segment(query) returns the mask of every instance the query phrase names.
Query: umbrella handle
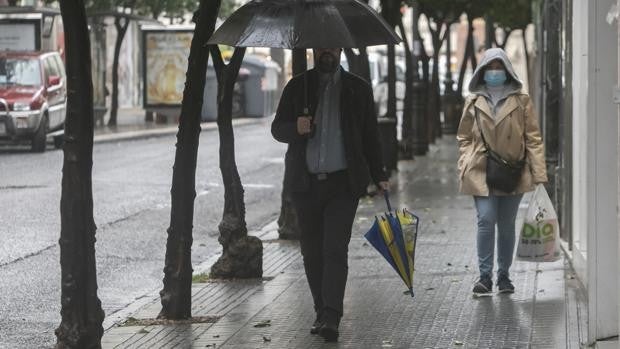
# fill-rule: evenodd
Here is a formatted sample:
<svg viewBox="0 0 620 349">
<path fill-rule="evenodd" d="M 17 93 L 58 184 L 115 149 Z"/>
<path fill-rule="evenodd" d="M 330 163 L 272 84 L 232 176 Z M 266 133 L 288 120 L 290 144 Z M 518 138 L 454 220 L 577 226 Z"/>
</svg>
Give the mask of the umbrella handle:
<svg viewBox="0 0 620 349">
<path fill-rule="evenodd" d="M 386 202 L 388 210 L 388 212 L 392 212 L 392 207 L 389 200 L 389 195 L 387 190 L 384 190 L 383 195 L 384 193 L 384 198 Z"/>
</svg>

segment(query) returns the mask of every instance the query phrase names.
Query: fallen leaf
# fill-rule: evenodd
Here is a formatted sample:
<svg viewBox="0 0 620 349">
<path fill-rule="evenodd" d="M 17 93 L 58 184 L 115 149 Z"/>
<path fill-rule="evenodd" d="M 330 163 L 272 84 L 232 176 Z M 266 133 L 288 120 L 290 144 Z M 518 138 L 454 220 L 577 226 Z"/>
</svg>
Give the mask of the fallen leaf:
<svg viewBox="0 0 620 349">
<path fill-rule="evenodd" d="M 368 243 L 364 242 L 362 246 L 368 246 Z"/>
<path fill-rule="evenodd" d="M 464 266 L 465 268 L 469 268 L 469 266 L 467 265 Z"/>
<path fill-rule="evenodd" d="M 202 243 L 198 246 L 204 247 L 207 245 L 203 243 Z"/>
<path fill-rule="evenodd" d="M 537 292 L 542 293 L 546 291 L 543 289 L 541 289 Z"/>
<path fill-rule="evenodd" d="M 457 346 L 463 346 L 464 344 L 462 341 L 454 340 L 453 344 Z"/>
<path fill-rule="evenodd" d="M 392 342 L 393 344 L 392 340 L 383 340 L 382 343 L 382 348 L 391 348 L 392 346 Z"/>
<path fill-rule="evenodd" d="M 429 287 L 424 290 L 428 291 L 433 290 L 436 288 L 432 287 Z"/>
<path fill-rule="evenodd" d="M 448 261 L 447 266 L 451 266 L 453 265 L 449 262 Z"/>
<path fill-rule="evenodd" d="M 219 335 L 213 335 L 213 338 L 218 338 L 221 336 Z"/>
<path fill-rule="evenodd" d="M 542 273 L 543 271 L 539 269 L 538 270 L 537 268 L 536 273 Z"/>
<path fill-rule="evenodd" d="M 452 279 L 451 282 L 456 283 L 456 282 L 460 282 L 462 280 L 456 279 Z"/>
<path fill-rule="evenodd" d="M 141 334 L 146 334 L 151 333 L 143 328 L 139 330 L 138 333 Z"/>
<path fill-rule="evenodd" d="M 253 327 L 258 328 L 268 327 L 271 326 L 271 320 L 263 320 L 265 321 L 261 321 L 255 324 Z"/>
<path fill-rule="evenodd" d="M 432 220 L 432 223 L 435 224 L 438 222 L 436 220 Z"/>
<path fill-rule="evenodd" d="M 271 340 L 271 338 L 267 336 L 264 336 L 262 337 L 264 342 L 270 342 Z"/>
</svg>

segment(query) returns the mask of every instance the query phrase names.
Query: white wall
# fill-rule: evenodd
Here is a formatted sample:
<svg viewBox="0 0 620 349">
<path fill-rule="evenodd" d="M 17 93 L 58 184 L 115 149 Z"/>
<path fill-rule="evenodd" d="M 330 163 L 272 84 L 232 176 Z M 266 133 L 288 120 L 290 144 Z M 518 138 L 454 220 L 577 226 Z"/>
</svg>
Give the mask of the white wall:
<svg viewBox="0 0 620 349">
<path fill-rule="evenodd" d="M 606 21 L 607 12 L 618 0 L 600 0 L 596 1 L 574 1 L 573 36 L 574 51 L 573 56 L 574 71 L 573 84 L 574 106 L 573 135 L 574 139 L 573 156 L 574 167 L 573 180 L 574 203 L 573 207 L 574 261 L 578 274 L 586 286 L 588 295 L 588 342 L 592 343 L 597 339 L 618 335 L 618 214 L 618 117 L 617 108 L 612 99 L 612 89 L 617 83 L 618 69 L 617 28 Z"/>
</svg>

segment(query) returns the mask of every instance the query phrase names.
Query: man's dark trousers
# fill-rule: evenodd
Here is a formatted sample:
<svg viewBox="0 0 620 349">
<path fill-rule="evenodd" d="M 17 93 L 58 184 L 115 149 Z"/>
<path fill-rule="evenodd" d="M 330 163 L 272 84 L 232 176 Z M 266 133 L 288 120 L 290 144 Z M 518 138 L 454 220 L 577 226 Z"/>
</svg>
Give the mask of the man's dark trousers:
<svg viewBox="0 0 620 349">
<path fill-rule="evenodd" d="M 320 312 L 327 309 L 337 312 L 340 317 L 343 313 L 343 301 L 348 272 L 348 245 L 350 240 L 352 226 L 359 200 L 351 193 L 347 171 L 344 170 L 325 175 L 311 174 L 310 187 L 307 192 L 293 193 L 293 202 L 296 208 L 301 235 L 300 239 L 301 249 L 306 274 L 313 298 L 316 312 Z"/>
</svg>

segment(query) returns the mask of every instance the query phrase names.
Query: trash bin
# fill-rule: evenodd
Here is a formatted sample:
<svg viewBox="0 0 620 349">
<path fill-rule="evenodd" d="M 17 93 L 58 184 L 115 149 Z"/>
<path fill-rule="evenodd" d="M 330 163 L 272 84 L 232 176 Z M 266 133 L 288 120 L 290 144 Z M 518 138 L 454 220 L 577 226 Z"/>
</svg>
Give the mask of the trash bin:
<svg viewBox="0 0 620 349">
<path fill-rule="evenodd" d="M 244 58 L 242 66 L 250 71 L 244 83 L 245 113 L 247 117 L 263 117 L 275 113 L 278 87 L 279 75 L 282 72 L 280 66 L 274 62 L 255 55 L 249 55 Z"/>
<path fill-rule="evenodd" d="M 396 135 L 396 118 L 391 118 L 381 117 L 377 119 L 379 135 L 382 147 L 382 152 L 384 164 L 388 171 L 396 170 L 397 168 L 398 145 Z"/>
<path fill-rule="evenodd" d="M 217 120 L 217 91 L 218 85 L 216 76 L 214 68 L 211 60 L 209 60 L 206 74 L 206 78 L 205 85 L 203 93 L 203 102 L 201 114 L 201 121 L 213 121 Z"/>
<path fill-rule="evenodd" d="M 218 83 L 213 65 L 210 60 L 207 69 L 205 86 L 203 93 L 203 103 L 201 113 L 201 121 L 217 121 L 217 97 Z M 232 116 L 234 118 L 245 116 L 245 89 L 244 85 L 250 73 L 248 69 L 241 67 L 234 87 L 233 97 Z"/>
</svg>

